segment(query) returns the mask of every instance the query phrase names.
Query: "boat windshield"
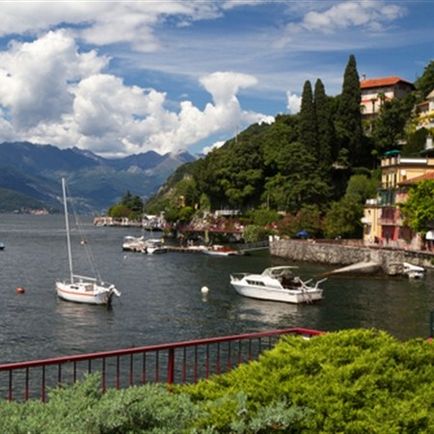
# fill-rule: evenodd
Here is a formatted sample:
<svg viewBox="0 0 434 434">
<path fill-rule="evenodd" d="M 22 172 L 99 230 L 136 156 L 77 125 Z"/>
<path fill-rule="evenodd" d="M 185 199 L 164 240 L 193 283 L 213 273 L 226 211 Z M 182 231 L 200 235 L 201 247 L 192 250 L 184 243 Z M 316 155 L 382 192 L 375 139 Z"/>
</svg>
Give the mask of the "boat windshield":
<svg viewBox="0 0 434 434">
<path fill-rule="evenodd" d="M 299 267 L 293 266 L 281 266 L 279 267 L 274 267 L 268 268 L 263 271 L 262 275 L 277 279 L 283 277 L 287 278 L 291 278 L 294 277 L 293 271 L 292 270 L 297 268 Z"/>
</svg>

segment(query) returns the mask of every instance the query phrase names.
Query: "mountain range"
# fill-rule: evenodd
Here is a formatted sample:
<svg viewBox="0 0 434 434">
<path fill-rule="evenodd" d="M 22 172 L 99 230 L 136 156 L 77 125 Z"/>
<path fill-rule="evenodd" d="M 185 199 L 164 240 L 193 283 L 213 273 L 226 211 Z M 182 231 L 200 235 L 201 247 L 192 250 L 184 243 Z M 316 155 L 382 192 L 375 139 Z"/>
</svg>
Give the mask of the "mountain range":
<svg viewBox="0 0 434 434">
<path fill-rule="evenodd" d="M 80 212 L 100 212 L 116 202 L 128 191 L 145 199 L 157 191 L 167 178 L 178 166 L 197 159 L 187 152 L 161 154 L 151 151 L 122 158 L 110 159 L 101 157 L 91 152 L 77 148 L 61 149 L 51 145 L 42 145 L 25 142 L 5 142 L 0 144 L 0 213 L 23 209 L 47 208 L 54 211 L 61 209 L 61 177 L 66 177 L 70 196 L 74 198 L 74 205 Z"/>
</svg>

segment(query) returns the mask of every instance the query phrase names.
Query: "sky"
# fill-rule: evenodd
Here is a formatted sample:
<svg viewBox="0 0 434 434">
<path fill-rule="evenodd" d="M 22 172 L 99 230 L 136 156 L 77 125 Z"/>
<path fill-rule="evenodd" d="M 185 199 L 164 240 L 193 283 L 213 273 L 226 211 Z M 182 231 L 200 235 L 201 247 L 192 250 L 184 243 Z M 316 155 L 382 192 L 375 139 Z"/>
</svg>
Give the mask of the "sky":
<svg viewBox="0 0 434 434">
<path fill-rule="evenodd" d="M 207 153 L 253 123 L 272 123 L 277 113 L 294 114 L 299 110 L 301 90 L 305 81 L 323 80 L 328 95 L 340 94 L 344 69 L 350 54 L 355 54 L 360 77 L 396 76 L 414 82 L 434 56 L 434 0 L 349 0 L 345 1 L 185 0 L 109 1 L 15 1 L 0 2 L 0 141 L 28 141 L 41 144 L 51 144 L 63 149 L 77 147 L 105 157 L 121 157 L 153 150 L 160 153 L 188 151 L 193 154 Z"/>
</svg>

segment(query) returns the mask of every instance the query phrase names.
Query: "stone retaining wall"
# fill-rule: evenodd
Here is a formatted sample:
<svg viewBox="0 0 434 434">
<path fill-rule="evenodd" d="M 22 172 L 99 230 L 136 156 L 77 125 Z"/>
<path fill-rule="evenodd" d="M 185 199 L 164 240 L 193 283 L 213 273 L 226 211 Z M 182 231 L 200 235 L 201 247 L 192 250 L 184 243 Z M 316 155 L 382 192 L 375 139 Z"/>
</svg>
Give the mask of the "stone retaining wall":
<svg viewBox="0 0 434 434">
<path fill-rule="evenodd" d="M 379 263 L 386 274 L 393 275 L 402 273 L 402 263 L 407 262 L 426 267 L 433 267 L 432 261 L 434 255 L 429 253 L 400 250 L 391 250 L 378 248 L 362 247 L 354 247 L 336 244 L 317 243 L 309 240 L 290 240 L 274 238 L 270 240 L 270 252 L 272 255 L 290 259 L 296 261 L 316 262 L 334 265 L 350 265 L 359 262 L 369 262 L 371 261 Z"/>
</svg>

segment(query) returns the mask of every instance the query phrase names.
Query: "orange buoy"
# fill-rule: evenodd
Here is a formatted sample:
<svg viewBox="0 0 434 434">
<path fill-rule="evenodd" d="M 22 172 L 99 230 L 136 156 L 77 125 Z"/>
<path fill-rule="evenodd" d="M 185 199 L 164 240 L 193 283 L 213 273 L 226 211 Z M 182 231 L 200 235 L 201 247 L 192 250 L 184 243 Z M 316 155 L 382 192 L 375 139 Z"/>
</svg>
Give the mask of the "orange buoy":
<svg viewBox="0 0 434 434">
<path fill-rule="evenodd" d="M 26 290 L 24 289 L 26 288 L 21 287 L 17 287 L 16 289 L 16 293 L 19 294 L 24 294 Z"/>
</svg>

